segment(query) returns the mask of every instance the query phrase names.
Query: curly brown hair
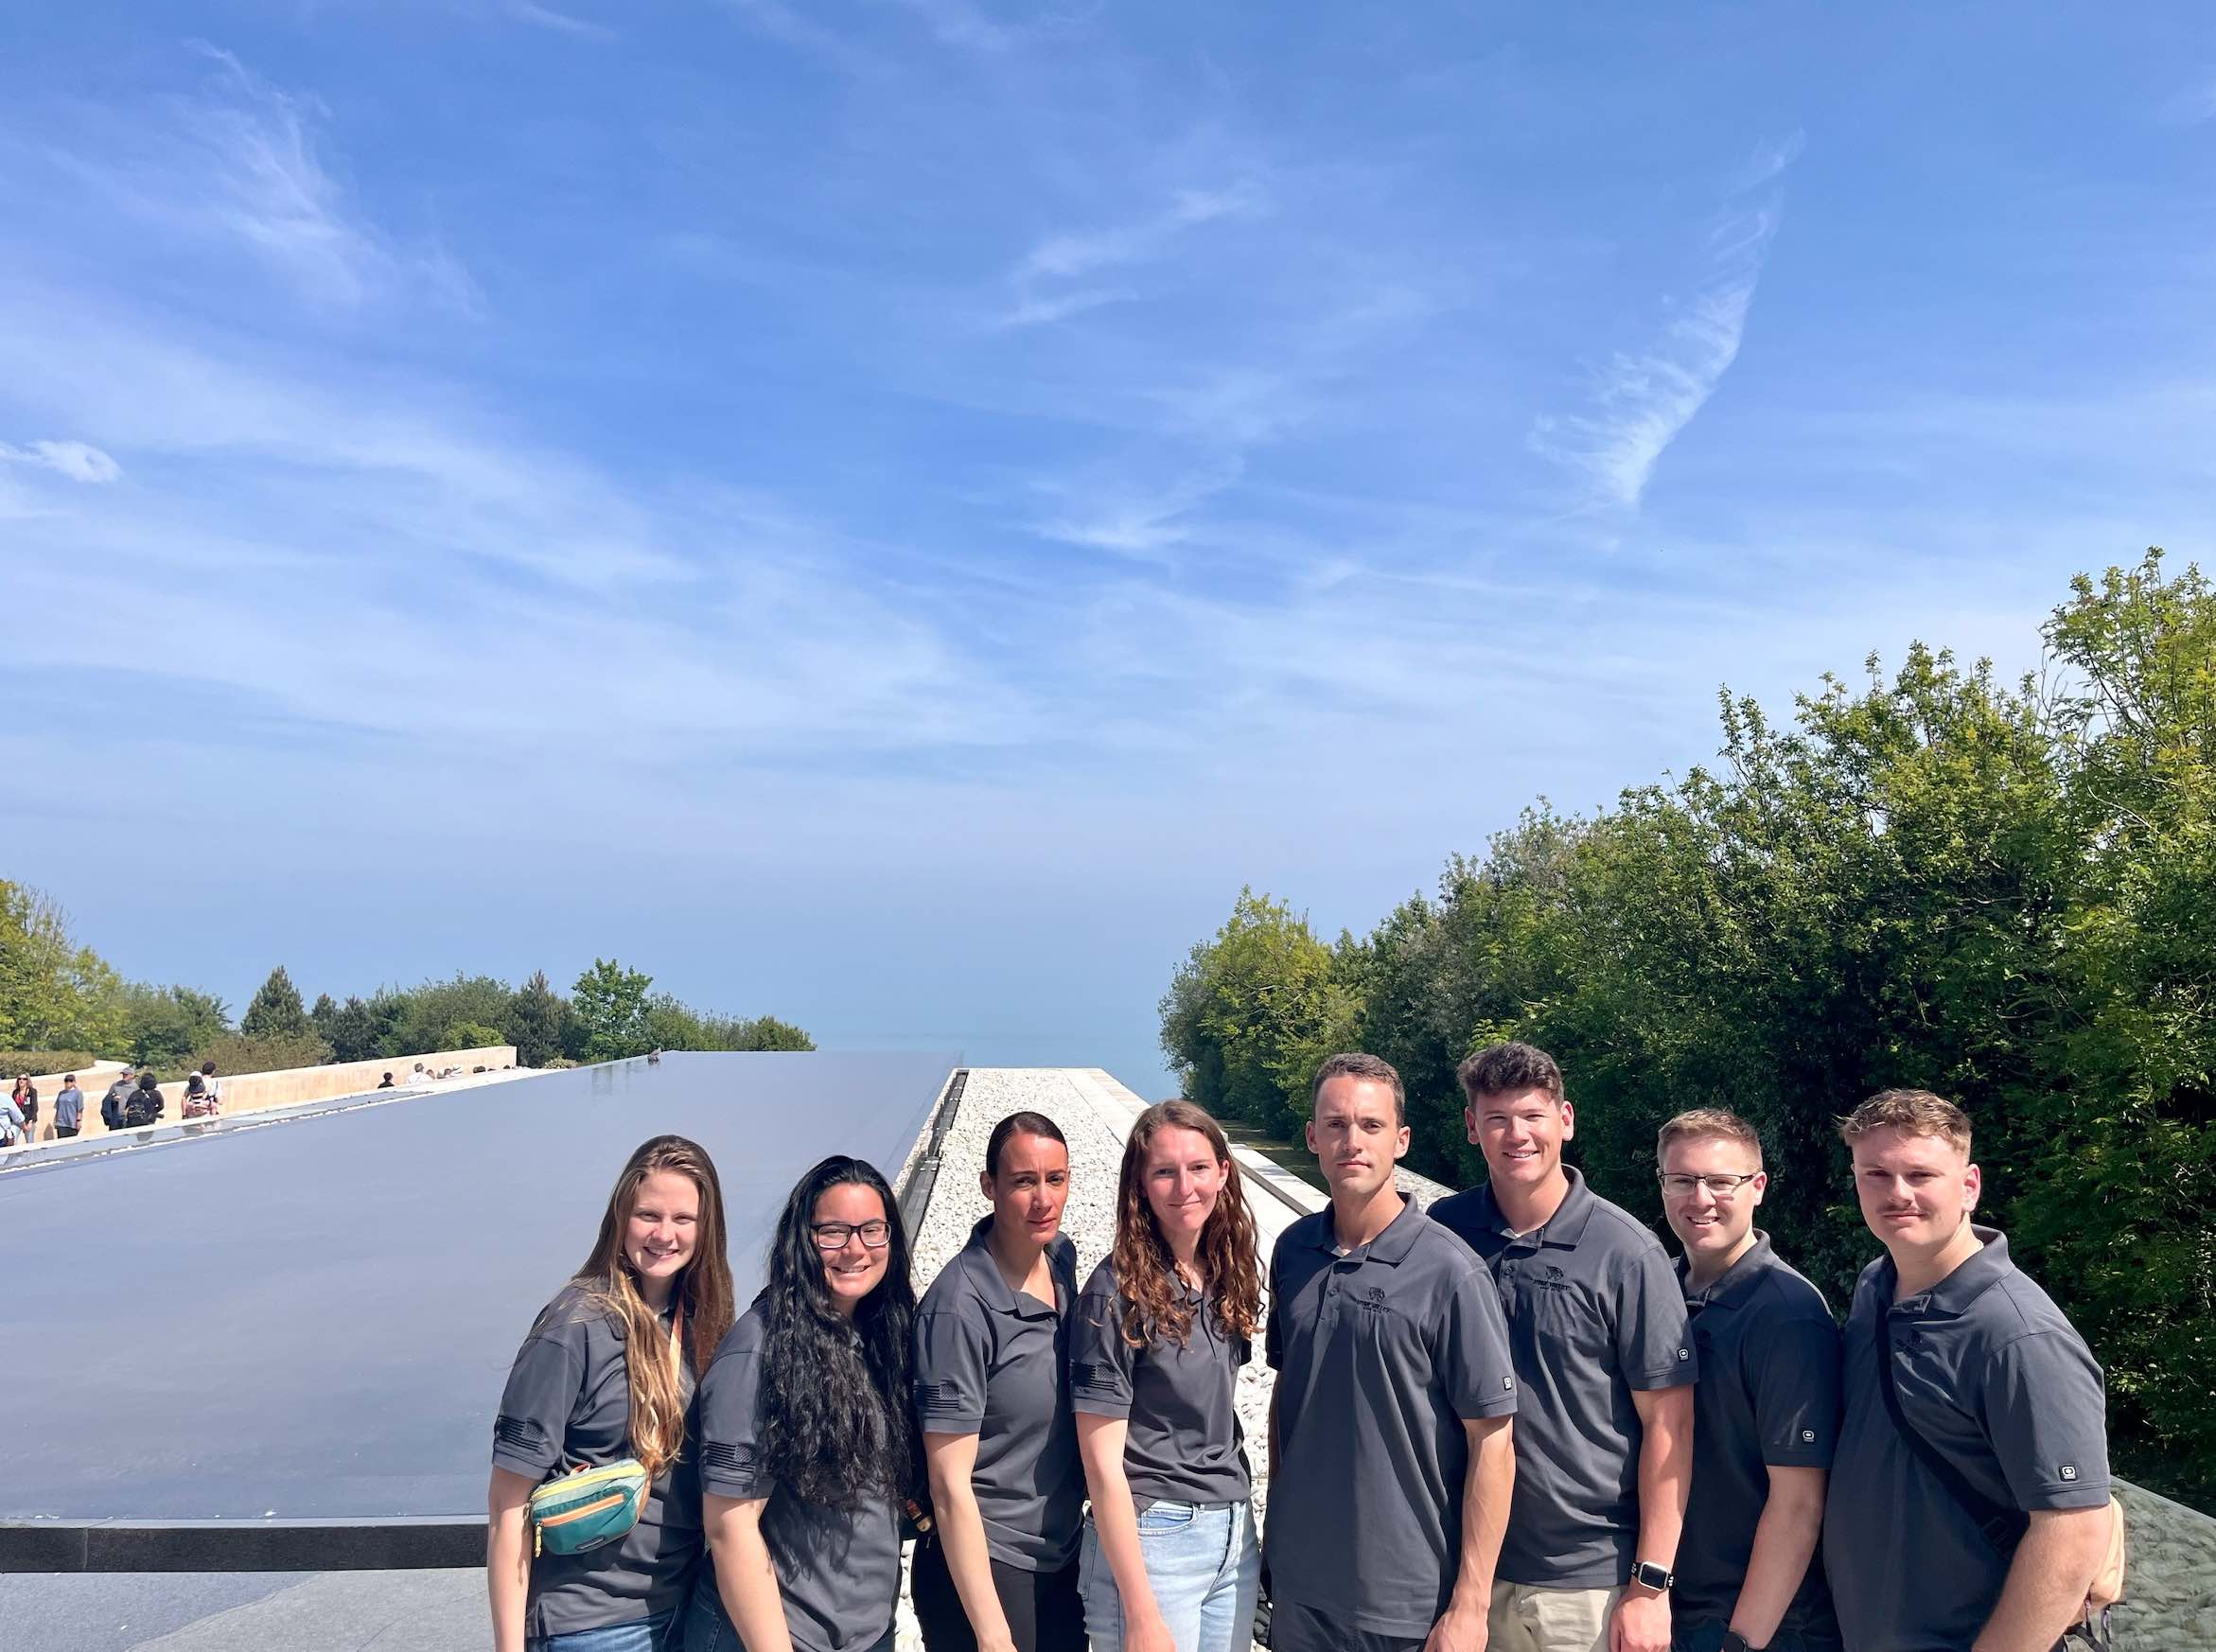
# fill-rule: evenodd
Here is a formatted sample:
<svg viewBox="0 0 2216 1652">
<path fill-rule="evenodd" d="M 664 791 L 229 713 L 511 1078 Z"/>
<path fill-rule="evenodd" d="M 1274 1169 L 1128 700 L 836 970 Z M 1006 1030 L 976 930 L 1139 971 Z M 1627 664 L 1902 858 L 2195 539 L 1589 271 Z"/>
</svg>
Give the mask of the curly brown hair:
<svg viewBox="0 0 2216 1652">
<path fill-rule="evenodd" d="M 1148 1107 L 1132 1127 L 1119 1171 L 1113 1262 L 1117 1293 L 1123 1304 L 1122 1336 L 1130 1345 L 1142 1348 L 1158 1336 L 1184 1345 L 1191 1333 L 1192 1312 L 1175 1283 L 1175 1258 L 1161 1233 L 1145 1192 L 1145 1166 L 1152 1141 L 1163 1129 L 1179 1128 L 1201 1133 L 1227 1171 L 1215 1206 L 1203 1229 L 1196 1255 L 1213 1297 L 1219 1325 L 1226 1335 L 1252 1338 L 1260 1322 L 1261 1278 L 1254 1220 L 1245 1203 L 1239 1169 L 1221 1127 L 1205 1110 L 1180 1098 Z"/>
</svg>

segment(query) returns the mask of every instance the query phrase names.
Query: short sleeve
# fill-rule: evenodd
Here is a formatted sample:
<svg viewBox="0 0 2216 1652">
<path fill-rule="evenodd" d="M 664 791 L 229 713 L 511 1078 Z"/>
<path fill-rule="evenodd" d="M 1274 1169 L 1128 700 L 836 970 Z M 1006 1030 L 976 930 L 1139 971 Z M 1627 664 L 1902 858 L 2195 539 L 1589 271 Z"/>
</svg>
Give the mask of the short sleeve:
<svg viewBox="0 0 2216 1652">
<path fill-rule="evenodd" d="M 1757 1343 L 1750 1340 L 1744 1348 L 1747 1382 L 1754 1411 L 1757 1440 L 1763 1462 L 1769 1466 L 1829 1468 L 1836 1451 L 1841 1411 L 1841 1348 L 1839 1331 L 1830 1321 L 1810 1317 L 1781 1325 Z"/>
<path fill-rule="evenodd" d="M 725 1345 L 712 1360 L 696 1391 L 700 1481 L 705 1493 L 740 1501 L 767 1498 L 773 1486 L 760 1461 L 760 1347 Z"/>
<path fill-rule="evenodd" d="M 1997 1351 L 1988 1364 L 1982 1397 L 1988 1432 L 2016 1505 L 2027 1512 L 2099 1506 L 2110 1496 L 2102 1374 L 2085 1345 L 2068 1331 L 2048 1330 L 2023 1336 Z"/>
<path fill-rule="evenodd" d="M 1656 1390 L 1693 1383 L 1698 1375 L 1681 1287 L 1661 1245 L 1649 1241 L 1625 1259 L 1617 1274 L 1614 1325 L 1618 1366 L 1632 1390 Z"/>
<path fill-rule="evenodd" d="M 1082 1295 L 1072 1324 L 1070 1363 L 1071 1403 L 1075 1412 L 1117 1418 L 1128 1417 L 1131 1408 L 1136 1350 L 1122 1336 L 1120 1302 L 1103 1268 Z"/>
<path fill-rule="evenodd" d="M 919 1314 L 914 1331 L 915 1356 L 913 1381 L 916 1412 L 924 1432 L 952 1434 L 977 1433 L 983 1427 L 987 1397 L 988 1346 L 985 1327 L 957 1309 Z"/>
<path fill-rule="evenodd" d="M 587 1340 L 583 1324 L 550 1317 L 522 1345 L 512 1367 L 495 1420 L 493 1466 L 537 1481 L 562 1461 L 567 1427 L 585 1385 Z"/>
<path fill-rule="evenodd" d="M 1487 1269 L 1474 1264 L 1463 1270 L 1449 1297 L 1435 1362 L 1455 1415 L 1468 1421 L 1512 1415 L 1518 1407 L 1512 1353 L 1498 1291 Z"/>
</svg>

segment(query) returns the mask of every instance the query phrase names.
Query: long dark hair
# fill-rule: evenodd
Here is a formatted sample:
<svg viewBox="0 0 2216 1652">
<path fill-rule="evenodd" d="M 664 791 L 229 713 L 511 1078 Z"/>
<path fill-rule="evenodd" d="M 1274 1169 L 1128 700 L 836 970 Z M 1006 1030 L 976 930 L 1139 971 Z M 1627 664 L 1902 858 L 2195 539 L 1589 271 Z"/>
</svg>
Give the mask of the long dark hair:
<svg viewBox="0 0 2216 1652">
<path fill-rule="evenodd" d="M 805 1501 L 850 1510 L 874 1496 L 908 1496 L 922 1484 L 918 1439 L 908 1415 L 915 1305 L 908 1240 L 898 1204 L 881 1173 L 866 1161 L 836 1153 L 817 1164 L 795 1186 L 779 1220 L 761 1301 L 765 1320 L 760 1397 L 765 1467 Z M 889 1230 L 886 1275 L 859 1304 L 851 1325 L 831 1297 L 811 1225 L 819 1197 L 845 1184 L 871 1188 L 881 1200 Z"/>
</svg>

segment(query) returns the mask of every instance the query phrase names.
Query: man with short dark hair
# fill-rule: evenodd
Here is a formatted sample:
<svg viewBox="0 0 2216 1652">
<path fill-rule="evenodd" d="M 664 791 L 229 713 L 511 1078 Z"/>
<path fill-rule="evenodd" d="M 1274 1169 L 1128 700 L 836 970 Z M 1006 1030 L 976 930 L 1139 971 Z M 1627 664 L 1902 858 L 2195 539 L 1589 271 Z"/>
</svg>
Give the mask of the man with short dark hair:
<svg viewBox="0 0 2216 1652">
<path fill-rule="evenodd" d="M 2103 1375 L 2083 1340 L 2043 1290 L 2013 1264 L 2000 1231 L 1972 1224 L 1982 1175 L 1971 1157 L 1971 1123 L 1958 1106 L 1926 1091 L 1890 1090 L 1869 1098 L 1841 1123 L 1862 1216 L 1887 1251 L 1861 1274 L 1845 1330 L 1845 1418 L 1825 1502 L 1824 1555 L 1849 1652 L 2049 1652 L 2082 1617 L 2115 1529 L 2105 1436 Z"/>
<path fill-rule="evenodd" d="M 1516 1472 L 1510 1429 L 1518 1386 L 1496 1288 L 1484 1265 L 1398 1191 L 1395 1170 L 1410 1146 L 1402 1084 L 1395 1068 L 1378 1057 L 1354 1052 L 1328 1058 L 1316 1074 L 1306 1137 L 1331 1191 L 1331 1206 L 1294 1221 L 1280 1237 L 1273 1256 L 1265 1355 L 1276 1374 L 1270 1416 L 1272 1493 L 1265 1542 L 1272 1603 L 1271 1646 L 1280 1652 L 1484 1652 L 1495 1564 Z"/>
<path fill-rule="evenodd" d="M 1491 1268 L 1507 1319 L 1520 1395 L 1515 1492 L 1490 1607 L 1490 1640 L 1495 1652 L 1666 1652 L 1671 1638 L 1669 1596 L 1691 1475 L 1694 1357 L 1681 1292 L 1662 1245 L 1641 1221 L 1591 1191 L 1577 1171 L 1561 1164 L 1561 1147 L 1574 1135 L 1574 1112 L 1553 1057 L 1527 1045 L 1510 1042 L 1477 1052 L 1459 1067 L 1469 1137 L 1486 1154 L 1488 1181 L 1432 1206 L 1431 1218 L 1456 1232 Z"/>
<path fill-rule="evenodd" d="M 1659 1132 L 1657 1160 L 1665 1219 L 1684 1248 L 1677 1266 L 1697 1356 L 1690 1518 L 1677 1555 L 1672 1628 L 1674 1652 L 1834 1652 L 1840 1645 L 1821 1567 L 1812 1563 L 1821 1528 L 1826 1475 L 1836 1447 L 1839 1411 L 1839 1332 L 1820 1291 L 1773 1254 L 1768 1236 L 1752 1225 L 1768 1186 L 1759 1135 L 1728 1110 L 1703 1109 L 1679 1114 Z"/>
<path fill-rule="evenodd" d="M 111 1131 L 124 1128 L 131 1097 L 136 1087 L 135 1078 L 128 1064 L 114 1079 L 102 1099 L 100 1113 L 103 1124 Z"/>
</svg>

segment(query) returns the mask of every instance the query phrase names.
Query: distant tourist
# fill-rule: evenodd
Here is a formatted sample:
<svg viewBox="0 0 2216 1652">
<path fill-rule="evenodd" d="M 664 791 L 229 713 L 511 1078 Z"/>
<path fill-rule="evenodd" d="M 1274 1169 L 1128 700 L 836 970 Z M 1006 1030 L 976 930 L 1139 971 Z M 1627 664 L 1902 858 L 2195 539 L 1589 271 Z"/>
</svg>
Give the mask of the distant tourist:
<svg viewBox="0 0 2216 1652">
<path fill-rule="evenodd" d="M 489 1494 L 488 1590 L 497 1652 L 614 1646 L 659 1652 L 676 1643 L 674 1629 L 700 1553 L 698 1460 L 692 1422 L 696 1374 L 731 1322 L 733 1302 L 719 1181 L 707 1153 L 686 1138 L 666 1134 L 646 1141 L 630 1156 L 612 1189 L 592 1251 L 568 1285 L 540 1311 L 512 1367 L 495 1424 Z M 554 1515 L 535 1531 L 530 1499 L 542 1484 L 574 1472 L 628 1467 L 640 1490 L 634 1523 L 598 1546 L 572 1553 Z"/>
<path fill-rule="evenodd" d="M 380 1082 L 377 1087 L 378 1089 L 394 1088 L 395 1084 L 394 1074 L 390 1071 L 385 1071 Z"/>
<path fill-rule="evenodd" d="M 100 1115 L 103 1125 L 111 1131 L 124 1128 L 129 1103 L 137 1084 L 131 1068 L 127 1067 L 116 1075 L 101 1102 Z"/>
<path fill-rule="evenodd" d="M 1255 1229 L 1223 1132 L 1205 1110 L 1173 1099 L 1147 1108 L 1132 1128 L 1119 1172 L 1114 1248 L 1084 1287 L 1072 1334 L 1072 1402 L 1092 1508 L 1082 1538 L 1087 1631 L 1097 1652 L 1118 1652 L 1130 1642 L 1196 1652 L 1248 1652 L 1257 1607 L 1260 1560 L 1250 1503 L 1251 1478 L 1233 1394 L 1260 1319 L 1261 1281 Z"/>
<path fill-rule="evenodd" d="M 1040 1113 L 1019 1112 L 1001 1119 L 990 1135 L 978 1186 L 994 1208 L 974 1225 L 968 1244 L 940 1274 L 918 1308 L 914 1384 L 932 1494 L 934 1527 L 916 1543 L 909 1590 L 927 1652 L 1084 1652 L 1085 1635 L 1078 1560 L 1084 1489 L 1068 1392 L 1068 1339 L 1078 1291 L 1076 1246 L 1060 1229 L 1069 1189 L 1069 1153 L 1061 1129 Z"/>
<path fill-rule="evenodd" d="M 154 1074 L 149 1070 L 140 1074 L 136 1088 L 132 1092 L 126 1107 L 123 1124 L 127 1129 L 152 1124 L 162 1116 L 167 1105 Z"/>
<path fill-rule="evenodd" d="M 732 1327 L 701 1381 L 698 1402 L 703 1524 L 712 1564 L 702 1569 L 685 1622 L 684 1652 L 730 1652 L 789 1645 L 801 1652 L 890 1652 L 899 1590 L 901 1514 L 921 1489 L 916 1439 L 909 1414 L 914 1298 L 906 1233 L 889 1186 L 872 1165 L 835 1154 L 815 1165 L 789 1195 L 770 1248 L 766 1287 Z"/>
<path fill-rule="evenodd" d="M 26 1121 L 19 1103 L 12 1093 L 4 1100 L 0 1100 L 0 1149 L 26 1144 Z"/>
<path fill-rule="evenodd" d="M 79 1133 L 84 1106 L 84 1098 L 74 1074 L 64 1075 L 62 1087 L 55 1098 L 54 1126 L 57 1139 L 75 1138 Z"/>
<path fill-rule="evenodd" d="M 11 1099 L 23 1117 L 23 1141 L 33 1144 L 38 1138 L 38 1122 L 40 1115 L 39 1093 L 26 1075 L 19 1075 L 15 1080 Z"/>
<path fill-rule="evenodd" d="M 188 1073 L 181 1104 L 181 1116 L 185 1119 L 199 1119 L 209 1112 L 206 1083 L 202 1073 L 194 1071 Z"/>
<path fill-rule="evenodd" d="M 217 1074 L 217 1063 L 212 1060 L 206 1060 L 202 1065 L 200 1072 L 203 1082 L 204 1098 L 204 1116 L 212 1117 L 220 1116 L 221 1092 Z"/>
</svg>

